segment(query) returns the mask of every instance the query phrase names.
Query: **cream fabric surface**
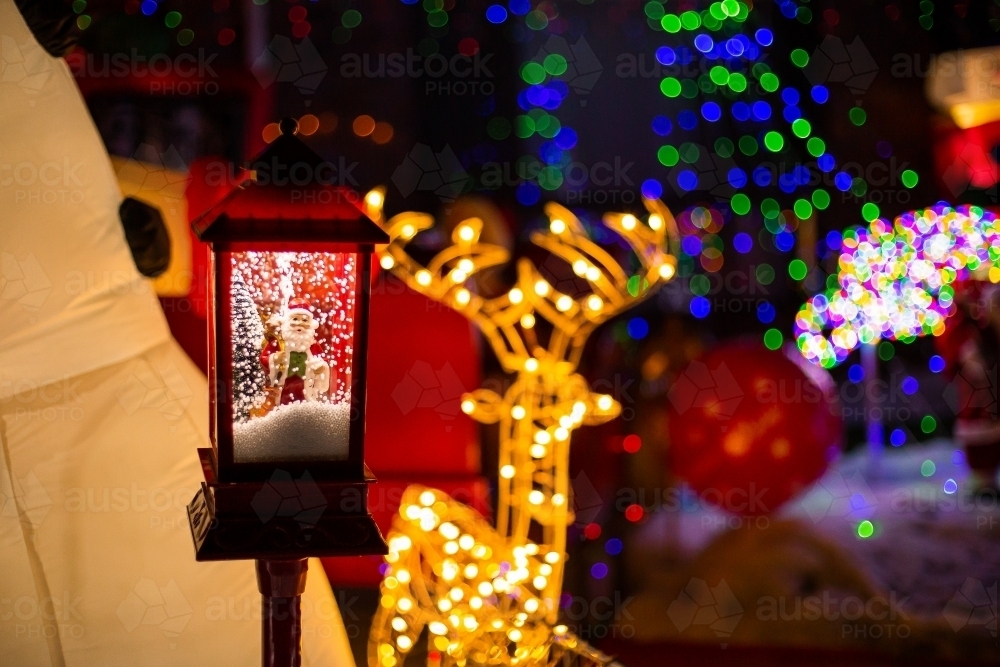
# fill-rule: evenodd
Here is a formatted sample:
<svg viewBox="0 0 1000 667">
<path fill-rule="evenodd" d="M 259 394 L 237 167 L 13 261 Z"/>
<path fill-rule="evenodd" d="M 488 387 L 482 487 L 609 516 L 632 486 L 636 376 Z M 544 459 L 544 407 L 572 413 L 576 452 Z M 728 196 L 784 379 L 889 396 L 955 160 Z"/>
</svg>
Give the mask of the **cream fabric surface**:
<svg viewBox="0 0 1000 667">
<path fill-rule="evenodd" d="M 65 63 L 48 56 L 29 32 L 12 0 L 0 1 L 0 664 L 27 667 L 245 666 L 260 664 L 260 602 L 251 562 L 196 563 L 184 508 L 203 479 L 195 450 L 208 446 L 207 382 L 171 338 L 150 285 L 136 272 L 116 213 L 122 199 L 107 154 Z M 306 665 L 353 665 L 344 626 L 320 564 L 312 561 L 304 601 L 303 651 Z"/>
</svg>

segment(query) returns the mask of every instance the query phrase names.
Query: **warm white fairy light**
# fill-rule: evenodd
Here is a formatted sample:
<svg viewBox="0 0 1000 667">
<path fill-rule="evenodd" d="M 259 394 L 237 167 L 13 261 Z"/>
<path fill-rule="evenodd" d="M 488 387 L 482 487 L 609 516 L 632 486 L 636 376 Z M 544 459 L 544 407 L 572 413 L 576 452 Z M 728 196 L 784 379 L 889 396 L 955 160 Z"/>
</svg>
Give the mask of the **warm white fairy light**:
<svg viewBox="0 0 1000 667">
<path fill-rule="evenodd" d="M 574 520 L 568 475 L 569 439 L 580 425 L 604 423 L 621 409 L 612 396 L 594 394 L 575 370 L 588 335 L 593 328 L 649 296 L 654 287 L 675 275 L 676 260 L 668 254 L 668 241 L 678 242 L 674 219 L 660 201 L 644 200 L 650 215 L 647 223 L 630 214 L 608 214 L 604 223 L 631 245 L 640 268 L 630 275 L 607 254 L 596 250 L 585 226 L 566 208 L 548 203 L 549 228 L 532 234 L 532 241 L 568 263 L 575 275 L 591 283 L 591 290 L 578 299 L 556 290 L 527 259 L 518 263 L 516 284 L 498 297 L 485 297 L 475 283 L 477 272 L 507 262 L 506 250 L 478 241 L 483 222 L 477 219 L 463 220 L 451 235 L 453 243 L 423 266 L 405 251 L 407 241 L 434 224 L 430 217 L 406 212 L 384 224 L 392 241 L 381 255 L 393 257 L 393 271 L 414 290 L 451 306 L 480 325 L 505 370 L 517 375 L 513 386 L 502 396 L 482 388 L 461 398 L 461 411 L 482 422 L 501 424 L 497 525 L 495 529 L 473 510 L 441 493 L 427 497 L 428 490 L 408 487 L 391 535 L 407 534 L 418 547 L 406 551 L 390 550 L 382 592 L 393 595 L 392 605 L 381 605 L 373 625 L 368 654 L 384 666 L 386 657 L 402 661 L 404 652 L 394 650 L 399 635 L 414 641 L 428 628 L 428 650 L 441 652 L 443 665 L 487 664 L 540 666 L 558 663 L 582 643 L 557 622 L 562 584 L 567 525 Z M 391 625 L 391 613 L 402 594 L 424 601 L 406 616 L 407 628 L 402 634 Z M 413 581 L 404 585 L 397 577 L 400 566 L 412 574 Z M 597 665 L 593 652 L 574 664 Z M 459 290 L 469 291 L 467 302 Z"/>
</svg>

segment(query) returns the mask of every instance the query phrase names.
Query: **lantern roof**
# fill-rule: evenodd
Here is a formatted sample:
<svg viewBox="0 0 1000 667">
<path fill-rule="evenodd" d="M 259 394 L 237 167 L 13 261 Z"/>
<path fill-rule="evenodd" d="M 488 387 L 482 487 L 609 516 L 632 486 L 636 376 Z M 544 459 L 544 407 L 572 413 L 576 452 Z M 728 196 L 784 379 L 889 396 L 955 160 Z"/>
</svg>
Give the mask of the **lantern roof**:
<svg viewBox="0 0 1000 667">
<path fill-rule="evenodd" d="M 240 173 L 240 181 L 229 193 L 191 224 L 200 240 L 208 242 L 323 242 L 365 244 L 382 244 L 390 242 L 387 234 L 362 211 L 362 195 L 340 182 L 342 177 L 337 165 L 326 160 L 312 150 L 297 136 L 298 124 L 294 119 L 286 118 L 279 125 L 281 134 Z"/>
</svg>

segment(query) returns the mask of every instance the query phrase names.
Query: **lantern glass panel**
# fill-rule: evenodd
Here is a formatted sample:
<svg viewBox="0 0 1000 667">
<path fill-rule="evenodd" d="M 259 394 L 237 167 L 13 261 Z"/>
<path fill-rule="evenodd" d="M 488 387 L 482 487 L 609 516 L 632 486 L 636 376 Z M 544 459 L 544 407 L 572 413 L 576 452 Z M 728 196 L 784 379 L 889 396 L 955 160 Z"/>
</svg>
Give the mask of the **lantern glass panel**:
<svg viewBox="0 0 1000 667">
<path fill-rule="evenodd" d="M 355 300 L 357 295 L 358 261 L 357 253 L 307 252 L 233 252 L 231 271 L 231 326 L 233 394 L 233 454 L 235 463 L 286 461 L 335 461 L 348 459 L 351 413 L 351 391 L 354 356 Z"/>
</svg>

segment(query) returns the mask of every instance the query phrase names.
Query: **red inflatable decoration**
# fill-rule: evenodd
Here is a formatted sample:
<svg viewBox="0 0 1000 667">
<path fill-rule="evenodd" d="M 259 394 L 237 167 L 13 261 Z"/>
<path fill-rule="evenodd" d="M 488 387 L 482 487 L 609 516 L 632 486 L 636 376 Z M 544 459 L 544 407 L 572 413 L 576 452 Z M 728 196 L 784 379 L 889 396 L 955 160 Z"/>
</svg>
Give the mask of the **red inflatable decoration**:
<svg viewBox="0 0 1000 667">
<path fill-rule="evenodd" d="M 718 346 L 688 365 L 676 379 L 669 395 L 670 456 L 673 473 L 687 481 L 705 502 L 739 516 L 756 516 L 771 513 L 796 493 L 820 477 L 840 448 L 842 426 L 832 381 L 808 367 L 804 369 L 778 351 L 770 351 L 758 343 L 737 342 Z"/>
</svg>

